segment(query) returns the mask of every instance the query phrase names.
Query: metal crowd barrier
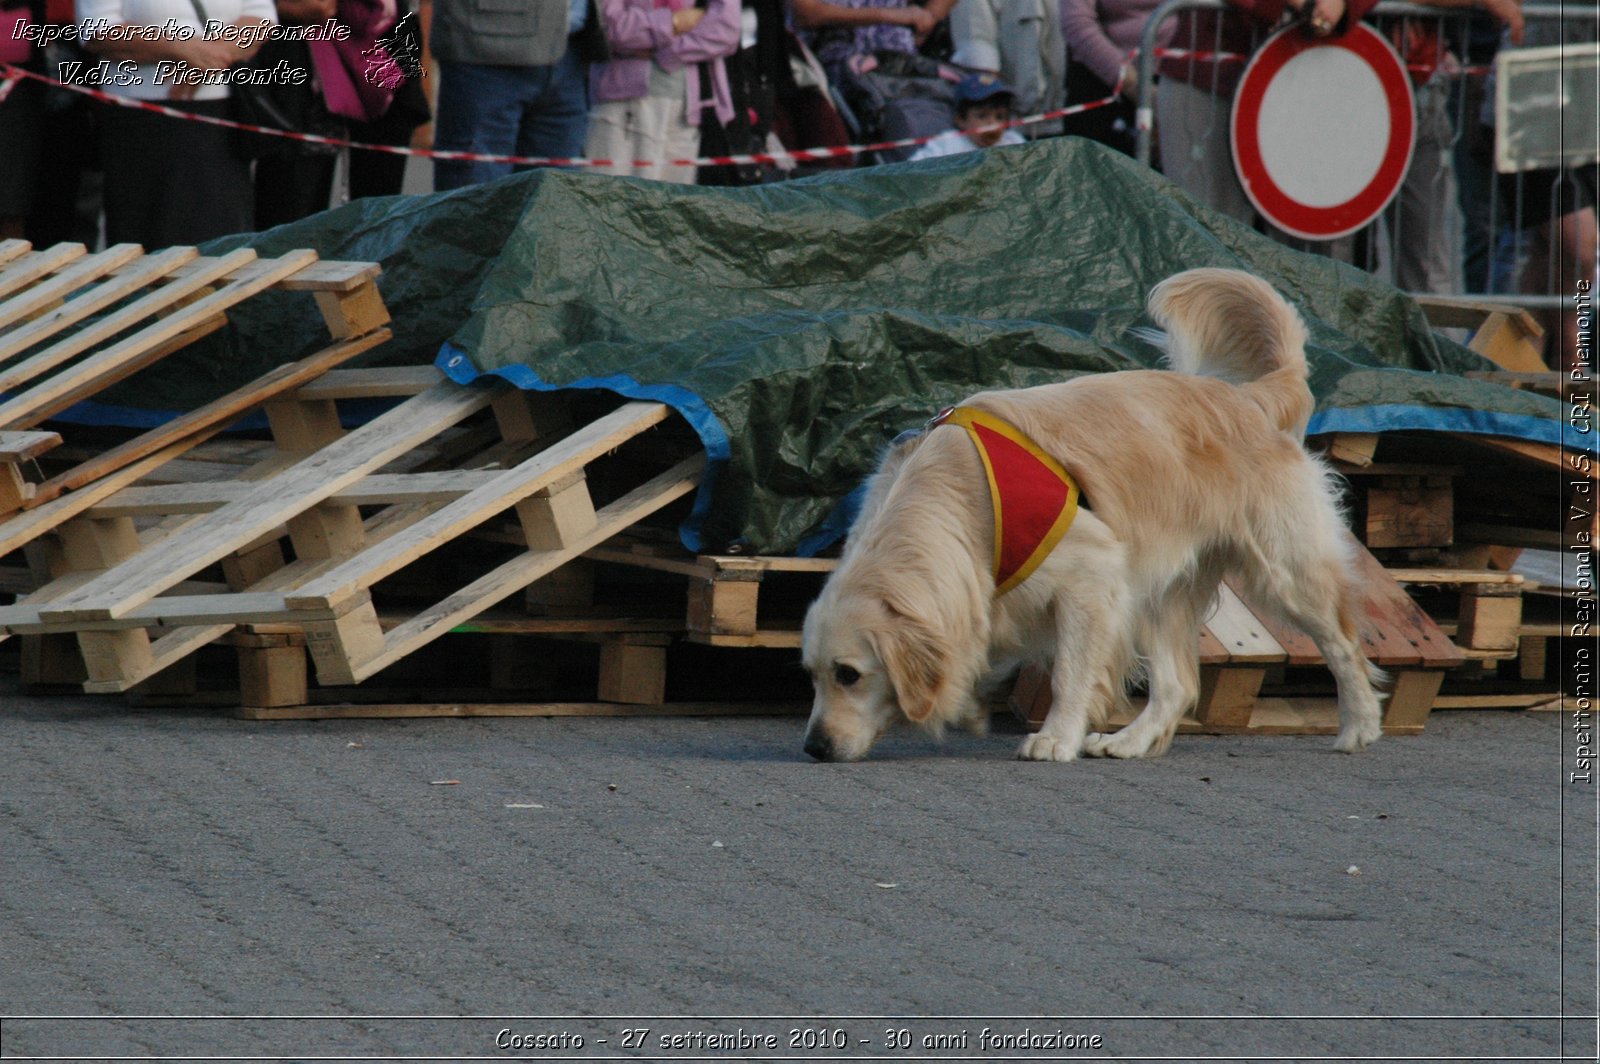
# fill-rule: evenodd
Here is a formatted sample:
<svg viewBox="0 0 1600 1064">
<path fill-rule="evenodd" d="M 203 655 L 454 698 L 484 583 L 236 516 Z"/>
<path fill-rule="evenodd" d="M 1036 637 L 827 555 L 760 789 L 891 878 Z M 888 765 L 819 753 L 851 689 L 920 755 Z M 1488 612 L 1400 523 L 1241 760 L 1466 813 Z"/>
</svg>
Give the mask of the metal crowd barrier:
<svg viewBox="0 0 1600 1064">
<path fill-rule="evenodd" d="M 1480 120 L 1492 105 L 1489 59 L 1501 27 L 1488 21 L 1486 13 L 1471 8 L 1442 8 L 1385 0 L 1368 15 L 1390 36 L 1424 24 L 1439 27 L 1444 44 L 1460 59 L 1460 70 L 1443 67 L 1412 89 L 1418 100 L 1419 155 L 1413 161 L 1433 168 L 1426 199 L 1450 213 L 1443 234 L 1449 245 L 1435 252 L 1450 265 L 1448 277 L 1430 266 L 1416 267 L 1418 229 L 1439 231 L 1435 218 L 1413 225 L 1394 204 L 1365 229 L 1335 242 L 1301 242 L 1280 233 L 1285 242 L 1335 255 L 1416 291 L 1440 295 L 1495 294 L 1525 306 L 1550 308 L 1568 302 L 1571 296 L 1555 279 L 1570 280 L 1572 263 L 1530 263 L 1529 234 L 1552 218 L 1525 216 L 1530 182 L 1548 179 L 1548 172 L 1523 171 L 1504 178 L 1496 173 L 1493 131 Z M 1147 165 L 1157 160 L 1161 85 L 1156 78 L 1162 53 L 1187 63 L 1211 62 L 1224 47 L 1219 33 L 1203 40 L 1169 39 L 1162 45 L 1163 27 L 1184 12 L 1229 10 L 1224 0 L 1167 0 L 1153 12 L 1145 28 L 1138 59 L 1137 158 Z M 1572 118 L 1573 99 L 1529 98 L 1520 101 L 1520 121 L 1543 108 L 1553 109 L 1550 122 L 1578 121 L 1578 137 L 1592 143 L 1592 108 L 1581 118 Z M 1549 20 L 1593 17 L 1593 10 L 1546 3 L 1521 8 L 1532 38 L 1539 23 L 1549 32 Z M 1192 152 L 1230 152 L 1226 118 L 1219 129 L 1209 126 L 1187 139 Z M 1550 282 L 1540 291 L 1518 292 L 1519 276 L 1542 267 Z M 1179 160 L 1161 159 L 1157 164 L 1181 185 Z M 1420 153 L 1425 137 L 1444 140 L 1427 160 Z M 1250 50 L 1257 48 L 1273 28 L 1260 27 Z M 1243 65 L 1247 55 L 1225 59 Z M 1213 105 L 1211 113 L 1226 115 L 1226 109 Z M 1590 261 L 1587 272 L 1592 283 L 1595 265 Z M 1420 284 L 1406 273 L 1428 278 Z"/>
</svg>

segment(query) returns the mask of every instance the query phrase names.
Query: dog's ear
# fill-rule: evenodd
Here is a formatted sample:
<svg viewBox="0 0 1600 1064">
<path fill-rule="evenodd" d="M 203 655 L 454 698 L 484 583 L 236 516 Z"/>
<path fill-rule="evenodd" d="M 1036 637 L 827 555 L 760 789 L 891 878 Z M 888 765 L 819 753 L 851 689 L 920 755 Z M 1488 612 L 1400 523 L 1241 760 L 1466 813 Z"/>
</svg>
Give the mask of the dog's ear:
<svg viewBox="0 0 1600 1064">
<path fill-rule="evenodd" d="M 940 696 L 945 680 L 946 657 L 932 629 L 923 621 L 906 615 L 889 604 L 894 621 L 873 635 L 878 655 L 894 688 L 902 712 L 914 723 L 923 723 L 931 716 Z"/>
</svg>

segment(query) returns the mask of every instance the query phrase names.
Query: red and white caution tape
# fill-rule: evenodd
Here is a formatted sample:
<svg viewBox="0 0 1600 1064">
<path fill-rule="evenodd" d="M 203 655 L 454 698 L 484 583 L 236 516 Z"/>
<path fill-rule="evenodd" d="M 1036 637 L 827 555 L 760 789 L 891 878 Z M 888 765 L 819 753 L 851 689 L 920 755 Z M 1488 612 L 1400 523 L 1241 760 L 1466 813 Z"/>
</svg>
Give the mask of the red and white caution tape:
<svg viewBox="0 0 1600 1064">
<path fill-rule="evenodd" d="M 332 147 L 454 161 L 500 163 L 524 166 L 553 166 L 575 168 L 646 168 L 655 166 L 692 167 L 760 165 L 819 162 L 917 146 L 935 138 L 928 136 L 875 143 L 688 159 L 619 161 L 604 159 L 519 156 L 370 144 L 306 133 L 268 128 L 185 111 L 144 100 L 130 99 L 87 86 L 71 84 L 15 66 L 0 64 L 0 103 L 25 78 L 74 92 L 104 103 L 161 114 L 168 117 Z M 1118 102 L 1118 95 L 1004 122 L 1004 128 L 1025 127 L 1100 108 Z M 1188 60 L 1194 63 L 1245 62 L 1250 56 L 1228 52 L 1165 48 L 1157 52 L 1158 58 Z M 1471 75 L 1487 73 L 1487 68 L 1472 67 L 1460 72 Z M 1432 67 L 1415 64 L 1412 69 L 1431 73 Z"/>
<path fill-rule="evenodd" d="M 606 159 L 543 157 L 494 154 L 361 143 L 325 136 L 269 128 L 188 112 L 149 101 L 126 98 L 87 86 L 70 84 L 14 66 L 0 65 L 0 99 L 21 77 L 71 91 L 108 104 L 160 114 L 168 117 L 327 146 L 453 161 L 504 163 L 525 166 L 554 166 L 575 168 L 671 166 L 675 167 L 730 166 L 816 162 L 921 145 L 935 138 L 928 136 L 867 144 L 799 149 L 788 151 L 683 159 L 622 162 Z M 1116 102 L 1115 94 L 1104 99 L 1016 119 L 1003 124 L 1005 128 L 1027 126 L 1099 108 Z"/>
</svg>

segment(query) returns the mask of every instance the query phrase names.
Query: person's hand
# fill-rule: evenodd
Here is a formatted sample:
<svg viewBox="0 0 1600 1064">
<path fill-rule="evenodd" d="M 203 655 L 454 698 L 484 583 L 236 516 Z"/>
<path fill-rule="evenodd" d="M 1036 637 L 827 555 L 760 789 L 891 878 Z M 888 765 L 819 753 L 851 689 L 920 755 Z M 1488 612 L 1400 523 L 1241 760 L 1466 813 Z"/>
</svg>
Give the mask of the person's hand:
<svg viewBox="0 0 1600 1064">
<path fill-rule="evenodd" d="M 698 25 L 705 15 L 705 8 L 683 8 L 674 11 L 672 15 L 672 30 L 675 35 L 681 35 L 690 31 Z"/>
<path fill-rule="evenodd" d="M 1134 63 L 1125 62 L 1121 65 L 1119 81 L 1115 90 L 1131 103 L 1137 104 L 1139 100 L 1140 90 L 1138 68 Z"/>
<path fill-rule="evenodd" d="M 1327 37 L 1335 31 L 1346 14 L 1345 0 L 1302 0 L 1298 3 L 1290 0 L 1290 6 L 1295 10 L 1304 14 L 1309 7 L 1310 13 L 1307 23 L 1312 34 L 1317 37 Z"/>
<path fill-rule="evenodd" d="M 937 25 L 939 20 L 925 8 L 914 4 L 902 9 L 896 9 L 900 16 L 901 22 L 913 31 L 915 43 L 920 47 Z"/>
<path fill-rule="evenodd" d="M 187 40 L 173 42 L 173 57 L 189 68 L 201 71 L 214 70 L 225 70 L 243 60 L 247 54 L 236 42 L 220 40 L 208 40 L 198 37 Z M 172 83 L 167 95 L 168 99 L 182 101 L 192 99 L 201 86 L 199 82 L 185 79 Z"/>
<path fill-rule="evenodd" d="M 198 36 L 190 40 L 178 42 L 178 59 L 190 66 L 203 70 L 227 69 L 246 58 L 246 52 L 234 41 L 202 39 Z"/>
<path fill-rule="evenodd" d="M 1484 7 L 1493 17 L 1506 26 L 1510 42 L 1515 45 L 1520 45 L 1524 42 L 1525 25 L 1520 0 L 1484 0 Z"/>
</svg>

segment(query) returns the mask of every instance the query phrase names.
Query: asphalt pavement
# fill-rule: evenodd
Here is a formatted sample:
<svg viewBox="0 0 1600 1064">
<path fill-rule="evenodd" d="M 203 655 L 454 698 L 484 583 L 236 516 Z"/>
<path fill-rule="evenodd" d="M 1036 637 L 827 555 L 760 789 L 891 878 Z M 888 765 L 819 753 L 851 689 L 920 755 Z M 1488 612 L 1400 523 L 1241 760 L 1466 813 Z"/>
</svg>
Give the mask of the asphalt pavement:
<svg viewBox="0 0 1600 1064">
<path fill-rule="evenodd" d="M 1329 737 L 1179 737 L 1167 757 L 1147 762 L 1022 763 L 1010 759 L 1020 736 L 890 736 L 864 764 L 816 765 L 801 753 L 801 719 L 482 719 L 251 723 L 212 713 L 131 709 L 118 699 L 18 694 L 13 677 L 0 677 L 0 1052 L 12 1059 L 944 1059 L 1595 1059 L 1595 789 L 1570 782 L 1570 723 L 1559 714 L 1436 711 L 1422 737 L 1387 738 L 1360 756 L 1334 754 Z"/>
</svg>

